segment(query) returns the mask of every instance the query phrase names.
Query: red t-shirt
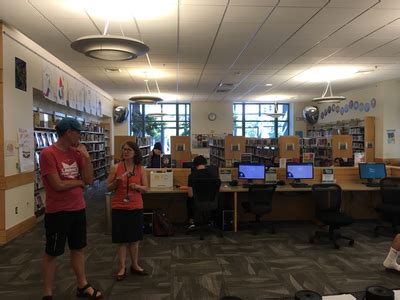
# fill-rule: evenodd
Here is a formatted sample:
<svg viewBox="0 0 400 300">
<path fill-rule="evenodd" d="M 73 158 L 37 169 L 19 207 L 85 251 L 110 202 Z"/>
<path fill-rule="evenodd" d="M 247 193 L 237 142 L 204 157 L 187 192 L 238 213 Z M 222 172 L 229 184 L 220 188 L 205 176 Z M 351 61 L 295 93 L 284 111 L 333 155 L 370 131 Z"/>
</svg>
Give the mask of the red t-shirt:
<svg viewBox="0 0 400 300">
<path fill-rule="evenodd" d="M 46 193 L 46 205 L 45 209 L 46 213 L 52 213 L 62 211 L 75 211 L 80 210 L 86 207 L 83 194 L 83 187 L 78 187 L 63 191 L 55 191 L 50 185 L 46 175 L 58 173 L 61 180 L 76 180 L 80 179 L 80 170 L 85 166 L 85 158 L 78 152 L 74 150 L 63 151 L 52 145 L 42 150 L 40 157 L 40 169 L 42 178 Z"/>
<path fill-rule="evenodd" d="M 112 209 L 121 209 L 130 210 L 139 209 L 143 209 L 143 202 L 141 192 L 128 188 L 129 202 L 124 202 L 123 199 L 126 198 L 127 190 L 127 185 L 133 183 L 140 185 L 142 185 L 141 178 L 142 170 L 142 166 L 138 165 L 135 165 L 134 176 L 127 178 L 126 173 L 123 161 L 117 165 L 116 176 L 122 178 L 112 198 Z"/>
</svg>

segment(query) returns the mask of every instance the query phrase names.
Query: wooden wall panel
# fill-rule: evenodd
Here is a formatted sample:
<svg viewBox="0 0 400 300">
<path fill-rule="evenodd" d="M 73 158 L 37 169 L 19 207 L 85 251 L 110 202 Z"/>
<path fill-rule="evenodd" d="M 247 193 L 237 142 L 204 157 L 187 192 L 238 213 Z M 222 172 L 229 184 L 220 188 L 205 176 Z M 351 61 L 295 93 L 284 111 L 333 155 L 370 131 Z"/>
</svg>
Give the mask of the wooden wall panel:
<svg viewBox="0 0 400 300">
<path fill-rule="evenodd" d="M 333 159 L 337 157 L 346 158 L 348 159 L 353 157 L 352 139 L 352 135 L 333 135 L 332 138 L 332 155 Z M 340 149 L 340 145 L 344 144 L 348 145 L 346 149 Z"/>
<path fill-rule="evenodd" d="M 281 136 L 278 141 L 279 145 L 279 157 L 281 158 L 294 159 L 299 161 L 300 159 L 300 152 L 299 137 L 297 136 Z M 289 150 L 287 145 L 291 145 L 289 144 L 293 144 L 293 150 Z"/>
<path fill-rule="evenodd" d="M 181 167 L 182 166 L 182 162 L 188 162 L 192 161 L 191 148 L 191 141 L 189 136 L 171 136 L 171 159 L 176 161 L 177 165 L 177 167 Z M 184 148 L 183 151 L 177 151 L 177 146 L 182 144 Z"/>
</svg>

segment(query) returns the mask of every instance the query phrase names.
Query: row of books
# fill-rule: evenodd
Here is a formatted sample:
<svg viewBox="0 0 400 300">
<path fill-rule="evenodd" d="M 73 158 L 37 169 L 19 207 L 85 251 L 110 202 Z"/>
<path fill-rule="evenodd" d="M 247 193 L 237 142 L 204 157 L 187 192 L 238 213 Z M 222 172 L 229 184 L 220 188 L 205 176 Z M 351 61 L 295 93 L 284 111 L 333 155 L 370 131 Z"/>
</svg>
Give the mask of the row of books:
<svg viewBox="0 0 400 300">
<path fill-rule="evenodd" d="M 48 132 L 36 131 L 35 130 L 34 135 L 35 148 L 43 148 L 49 146 L 53 144 L 57 141 L 58 137 L 56 132 Z"/>
</svg>

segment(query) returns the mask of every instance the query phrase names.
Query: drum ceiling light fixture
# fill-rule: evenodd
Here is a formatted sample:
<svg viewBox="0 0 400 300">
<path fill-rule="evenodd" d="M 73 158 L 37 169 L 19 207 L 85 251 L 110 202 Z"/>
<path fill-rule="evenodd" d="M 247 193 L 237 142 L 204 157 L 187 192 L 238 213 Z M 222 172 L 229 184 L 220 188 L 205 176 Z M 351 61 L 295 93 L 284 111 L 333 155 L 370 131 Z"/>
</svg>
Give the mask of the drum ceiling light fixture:
<svg viewBox="0 0 400 300">
<path fill-rule="evenodd" d="M 145 87 L 148 94 L 149 95 L 143 95 L 133 96 L 128 99 L 136 104 L 156 104 L 163 101 L 163 99 L 162 98 L 158 96 L 150 95 L 150 89 L 148 83 L 148 79 L 146 79 L 144 80 L 145 84 Z"/>
<path fill-rule="evenodd" d="M 149 51 L 149 47 L 142 42 L 141 41 L 123 36 L 107 35 L 109 20 L 107 20 L 103 35 L 90 35 L 79 38 L 71 43 L 71 48 L 84 54 L 89 57 L 101 60 L 112 61 L 120 61 L 131 60 L 145 54 Z"/>
<path fill-rule="evenodd" d="M 118 61 L 131 60 L 145 54 L 149 51 L 149 47 L 140 41 L 135 39 L 121 36 L 105 35 L 93 35 L 89 36 L 85 36 L 77 39 L 70 45 L 73 49 L 84 54 L 89 57 L 101 60 L 114 61 Z"/>
</svg>

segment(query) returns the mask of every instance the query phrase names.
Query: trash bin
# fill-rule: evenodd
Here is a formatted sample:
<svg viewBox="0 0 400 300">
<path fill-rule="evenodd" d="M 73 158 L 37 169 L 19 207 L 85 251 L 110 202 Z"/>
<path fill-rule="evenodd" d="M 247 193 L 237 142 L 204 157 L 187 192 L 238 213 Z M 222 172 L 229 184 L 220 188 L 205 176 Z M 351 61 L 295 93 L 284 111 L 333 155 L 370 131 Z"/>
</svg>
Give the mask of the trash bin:
<svg viewBox="0 0 400 300">
<path fill-rule="evenodd" d="M 112 193 L 110 192 L 106 192 L 105 195 L 105 233 L 107 234 L 111 234 L 112 232 L 112 220 L 111 216 L 112 212 L 111 203 Z"/>
</svg>

